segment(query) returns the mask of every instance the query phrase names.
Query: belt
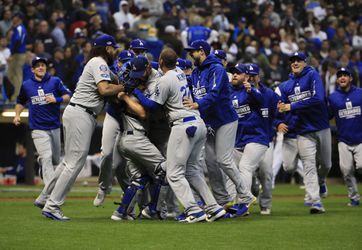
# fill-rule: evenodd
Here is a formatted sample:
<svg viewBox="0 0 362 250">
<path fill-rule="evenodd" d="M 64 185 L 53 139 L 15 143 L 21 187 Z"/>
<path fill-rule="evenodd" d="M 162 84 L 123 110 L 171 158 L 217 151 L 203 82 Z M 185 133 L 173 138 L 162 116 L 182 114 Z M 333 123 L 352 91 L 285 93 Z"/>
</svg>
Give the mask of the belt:
<svg viewBox="0 0 362 250">
<path fill-rule="evenodd" d="M 89 114 L 92 115 L 96 120 L 97 116 L 96 113 L 91 110 L 88 108 L 82 105 L 70 102 L 69 105 L 76 107 L 79 107 Z"/>
<path fill-rule="evenodd" d="M 132 135 L 139 134 L 147 136 L 147 132 L 146 131 L 142 131 L 136 130 L 137 131 L 133 130 L 131 130 L 123 132 L 127 135 Z"/>
<path fill-rule="evenodd" d="M 171 127 L 175 125 L 187 122 L 196 120 L 196 117 L 194 116 L 190 116 L 186 117 L 182 118 L 184 119 L 180 119 L 170 123 L 170 125 Z"/>
</svg>

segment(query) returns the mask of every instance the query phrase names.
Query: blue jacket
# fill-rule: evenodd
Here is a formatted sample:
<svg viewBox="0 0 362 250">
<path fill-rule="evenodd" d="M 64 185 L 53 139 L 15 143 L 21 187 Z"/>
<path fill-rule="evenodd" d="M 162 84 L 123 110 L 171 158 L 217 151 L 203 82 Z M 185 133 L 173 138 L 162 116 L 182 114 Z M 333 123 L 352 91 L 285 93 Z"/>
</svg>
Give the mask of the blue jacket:
<svg viewBox="0 0 362 250">
<path fill-rule="evenodd" d="M 304 134 L 318 131 L 329 128 L 328 109 L 323 84 L 318 72 L 309 66 L 306 66 L 300 74 L 296 78 L 294 75 L 290 75 L 290 79 L 280 86 L 279 87 L 281 94 L 281 101 L 285 103 L 291 103 L 291 112 L 296 115 L 298 119 L 295 124 L 295 129 L 297 134 Z"/>
<path fill-rule="evenodd" d="M 11 54 L 16 54 L 16 53 L 20 54 L 24 54 L 26 51 L 26 41 L 27 33 L 24 25 L 22 24 L 15 27 L 13 29 L 13 33 L 11 37 L 11 42 L 10 40 L 9 48 L 11 52 Z"/>
<path fill-rule="evenodd" d="M 279 99 L 279 97 L 274 91 L 267 87 L 259 83 L 260 87 L 259 89 L 263 97 L 264 101 L 262 106 L 261 107 L 262 114 L 264 121 L 265 125 L 268 129 L 269 142 L 273 141 L 273 139 L 276 134 L 276 129 L 275 131 L 276 126 L 280 123 L 280 121 L 277 117 L 277 106 Z"/>
<path fill-rule="evenodd" d="M 41 81 L 37 81 L 33 74 L 32 78 L 26 81 L 22 84 L 20 92 L 17 98 L 17 103 L 25 106 L 28 102 L 29 116 L 29 125 L 30 129 L 45 130 L 50 130 L 55 129 L 60 127 L 60 103 L 55 103 L 47 104 L 44 100 L 45 96 L 49 95 L 53 95 L 55 97 L 60 97 L 66 94 L 71 95 L 71 93 L 63 84 L 60 78 L 51 76 L 47 73 Z"/>
<path fill-rule="evenodd" d="M 329 96 L 329 104 L 330 114 L 336 118 L 337 132 L 338 136 L 338 140 L 347 144 L 348 145 L 354 145 L 362 143 L 362 117 L 361 113 L 362 105 L 362 89 L 351 85 L 351 89 L 347 92 L 345 92 L 338 88 L 336 91 Z"/>
<path fill-rule="evenodd" d="M 237 113 L 238 117 L 238 126 L 235 144 L 235 148 L 243 148 L 246 144 L 251 143 L 258 143 L 264 145 L 269 146 L 269 141 L 268 130 L 266 126 L 263 118 L 260 109 L 263 105 L 263 97 L 260 91 L 253 87 L 251 93 L 247 93 L 243 85 L 239 87 L 232 86 L 231 89 L 232 89 L 231 96 L 233 106 Z"/>
<path fill-rule="evenodd" d="M 193 70 L 191 77 L 194 101 L 198 103 L 201 116 L 207 125 L 213 127 L 211 128 L 216 129 L 226 124 L 237 120 L 238 117 L 232 105 L 230 97 L 230 91 L 228 77 L 225 70 L 220 61 L 214 54 L 210 54 L 199 67 Z"/>
<path fill-rule="evenodd" d="M 209 37 L 211 33 L 211 30 L 207 27 L 199 25 L 194 25 L 196 26 L 192 26 L 187 29 L 187 39 L 188 45 L 191 45 L 192 42 L 196 40 L 207 40 Z"/>
</svg>

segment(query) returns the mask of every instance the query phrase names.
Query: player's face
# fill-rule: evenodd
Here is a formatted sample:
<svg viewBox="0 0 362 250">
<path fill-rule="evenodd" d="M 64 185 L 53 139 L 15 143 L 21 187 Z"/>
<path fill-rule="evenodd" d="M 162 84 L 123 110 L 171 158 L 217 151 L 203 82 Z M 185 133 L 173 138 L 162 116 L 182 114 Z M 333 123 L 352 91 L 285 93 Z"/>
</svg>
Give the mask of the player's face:
<svg viewBox="0 0 362 250">
<path fill-rule="evenodd" d="M 112 62 L 115 60 L 118 53 L 118 50 L 115 48 L 111 46 L 107 46 L 106 48 L 107 52 L 108 53 L 110 58 Z"/>
<path fill-rule="evenodd" d="M 250 76 L 250 81 L 256 84 L 258 84 L 260 82 L 260 78 L 259 75 L 250 75 L 249 78 Z"/>
<path fill-rule="evenodd" d="M 117 60 L 117 65 L 120 69 L 123 65 L 123 62 L 119 60 Z"/>
<path fill-rule="evenodd" d="M 146 54 L 146 50 L 142 49 L 133 49 L 132 51 L 134 52 L 135 56 L 141 55 L 145 55 Z"/>
<path fill-rule="evenodd" d="M 196 66 L 200 66 L 202 62 L 201 61 L 201 52 L 203 51 L 199 50 L 194 50 L 190 52 L 190 56 L 194 59 L 194 65 Z"/>
<path fill-rule="evenodd" d="M 240 86 L 245 80 L 246 74 L 244 73 L 235 72 L 234 74 L 233 72 L 232 78 L 232 82 L 231 82 L 233 86 Z"/>
<path fill-rule="evenodd" d="M 297 58 L 292 58 L 290 62 L 291 68 L 292 73 L 295 75 L 296 75 L 300 74 L 306 65 L 306 63 L 304 61 Z"/>
<path fill-rule="evenodd" d="M 352 78 L 347 74 L 341 74 L 337 76 L 337 82 L 341 89 L 345 89 L 349 87 L 352 80 Z"/>
<path fill-rule="evenodd" d="M 43 78 L 46 73 L 47 69 L 46 64 L 42 62 L 37 62 L 39 63 L 36 63 L 34 67 L 33 66 L 32 71 L 36 77 L 41 78 Z"/>
</svg>

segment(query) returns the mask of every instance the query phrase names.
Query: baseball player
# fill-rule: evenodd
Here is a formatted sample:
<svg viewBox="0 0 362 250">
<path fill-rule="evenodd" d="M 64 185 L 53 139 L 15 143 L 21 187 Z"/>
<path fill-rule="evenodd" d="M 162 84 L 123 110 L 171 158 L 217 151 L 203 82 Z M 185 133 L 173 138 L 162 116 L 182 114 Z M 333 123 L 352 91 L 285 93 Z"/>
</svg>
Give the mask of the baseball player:
<svg viewBox="0 0 362 250">
<path fill-rule="evenodd" d="M 264 86 L 261 82 L 259 71 L 259 66 L 256 64 L 248 64 L 247 67 L 247 73 L 250 78 L 250 80 L 261 93 L 263 97 L 264 101 L 260 109 L 267 131 L 269 142 L 268 148 L 262 160 L 260 161 L 258 166 L 259 168 L 257 176 L 263 189 L 259 195 L 260 215 L 271 215 L 272 197 L 272 191 L 273 171 L 272 167 L 273 159 L 274 142 L 275 132 L 274 128 L 276 123 L 279 123 L 276 121 L 277 107 L 278 101 L 279 99 L 276 93 L 269 88 Z"/>
<path fill-rule="evenodd" d="M 228 64 L 227 57 L 227 56 L 224 50 L 215 50 L 214 49 L 213 54 L 221 60 L 222 64 L 224 67 L 225 68 L 226 68 Z M 233 77 L 232 73 L 227 72 L 228 78 L 230 83 L 231 82 L 232 82 Z"/>
<path fill-rule="evenodd" d="M 35 57 L 32 61 L 32 70 L 33 74 L 31 78 L 22 84 L 15 108 L 16 113 L 13 122 L 17 127 L 21 122 L 20 115 L 28 102 L 29 110 L 29 125 L 34 143 L 36 149 L 39 155 L 38 160 L 41 166 L 43 180 L 46 187 L 49 185 L 54 176 L 56 167 L 60 161 L 61 144 L 60 125 L 60 103 L 67 102 L 70 100 L 71 93 L 63 84 L 60 78 L 50 76 L 47 72 L 47 59 L 39 57 Z M 46 192 L 47 188 L 42 191 L 33 204 L 40 208 L 43 208 L 49 196 L 49 192 Z"/>
<path fill-rule="evenodd" d="M 131 41 L 129 49 L 130 50 L 137 56 L 140 55 L 145 55 L 147 53 L 148 49 L 146 46 L 146 42 L 140 39 L 135 39 Z"/>
<path fill-rule="evenodd" d="M 95 38 L 90 54 L 90 59 L 87 63 L 79 80 L 74 94 L 64 112 L 63 117 L 63 122 L 65 142 L 65 155 L 60 168 L 59 177 L 52 180 L 51 194 L 44 207 L 42 214 L 46 217 L 54 220 L 65 221 L 70 219 L 61 212 L 61 207 L 76 178 L 84 165 L 88 153 L 92 135 L 96 125 L 96 116 L 104 109 L 104 96 L 113 96 L 124 90 L 123 85 L 109 84 L 119 79 L 111 74 L 108 65 L 112 65 L 117 54 L 117 45 L 114 38 L 105 34 Z"/>
<path fill-rule="evenodd" d="M 355 169 L 358 173 L 362 173 L 362 129 L 361 131 L 362 117 L 361 113 L 362 105 L 362 89 L 352 85 L 352 76 L 350 71 L 346 68 L 340 68 L 337 72 L 337 83 L 339 87 L 336 91 L 329 96 L 329 104 L 331 115 L 335 116 L 338 136 L 338 144 L 340 167 L 342 173 L 348 190 L 348 196 L 351 201 L 347 204 L 350 206 L 358 206 L 360 199 L 357 182 L 354 173 Z"/>
<path fill-rule="evenodd" d="M 166 174 L 168 182 L 178 199 L 185 208 L 185 217 L 179 220 L 191 223 L 207 220 L 211 222 L 223 217 L 226 212 L 216 201 L 209 189 L 206 183 L 201 166 L 199 164 L 199 160 L 202 148 L 206 140 L 206 127 L 197 110 L 189 109 L 183 106 L 183 98 L 190 98 L 190 94 L 186 77 L 182 70 L 176 67 L 177 55 L 173 50 L 168 48 L 162 51 L 159 59 L 160 67 L 164 75 L 161 78 L 150 98 L 153 102 L 148 107 L 154 107 L 156 110 L 161 104 L 165 108 L 171 129 L 167 150 Z M 205 212 L 199 207 L 194 197 L 190 186 L 192 186 L 202 199 L 205 204 L 204 208 Z"/>
<path fill-rule="evenodd" d="M 228 193 L 226 187 L 223 172 L 230 178 L 235 185 L 238 194 L 243 194 L 242 180 L 240 172 L 233 160 L 233 151 L 237 129 L 238 117 L 231 103 L 229 85 L 227 74 L 220 61 L 216 56 L 210 53 L 210 46 L 206 41 L 200 40 L 196 40 L 186 49 L 194 59 L 194 64 L 197 68 L 194 69 L 191 76 L 191 81 L 195 100 L 189 99 L 184 99 L 184 105 L 191 109 L 198 109 L 203 119 L 208 127 L 208 134 L 205 146 L 205 157 L 208 170 L 210 183 L 214 196 L 220 205 L 225 205 L 233 200 Z M 247 208 L 255 199 L 253 197 L 244 204 Z"/>
<path fill-rule="evenodd" d="M 281 95 L 281 101 L 278 105 L 279 112 L 291 112 L 297 115 L 298 122 L 296 122 L 295 128 L 297 135 L 297 139 L 298 151 L 303 164 L 305 177 L 304 181 L 306 186 L 306 192 L 311 196 L 312 205 L 309 212 L 313 214 L 326 212 L 320 198 L 327 195 L 327 189 L 325 181 L 331 166 L 331 135 L 328 117 L 328 112 L 323 84 L 319 74 L 311 67 L 306 64 L 306 56 L 300 52 L 296 52 L 290 56 L 291 76 L 287 83 L 279 87 Z M 317 158 L 320 162 L 320 167 L 317 169 Z"/>
<path fill-rule="evenodd" d="M 122 124 L 122 118 L 123 106 L 118 103 L 110 102 L 107 103 L 105 119 L 104 118 L 102 133 L 102 156 L 98 181 L 99 187 L 97 194 L 93 202 L 93 206 L 100 206 L 103 204 L 107 194 L 111 193 L 113 175 L 118 172 L 117 179 L 124 191 L 129 184 L 125 175 L 125 160 L 122 161 L 120 154 L 118 152 L 117 141 L 117 137 L 123 129 Z M 122 68 L 123 65 L 134 57 L 134 53 L 127 50 L 123 50 L 118 54 L 117 66 L 122 72 L 119 77 L 121 82 L 125 80 L 128 76 L 128 70 Z M 117 74 L 119 72 L 113 72 Z M 121 169 L 117 169 L 118 166 Z M 127 68 L 126 64 L 125 68 Z"/>
<path fill-rule="evenodd" d="M 149 130 L 148 126 L 147 113 L 135 96 L 130 94 L 129 96 L 122 92 L 119 96 L 127 105 L 127 108 L 123 115 L 123 124 L 124 130 L 123 134 L 120 138 L 119 144 L 119 148 L 122 155 L 127 161 L 127 166 L 130 173 L 131 184 L 124 193 L 121 204 L 118 209 L 113 212 L 111 219 L 117 221 L 126 219 L 130 220 L 134 220 L 130 214 L 133 209 L 133 205 L 139 190 L 144 190 L 152 179 L 154 185 L 151 188 L 151 201 L 146 208 L 141 211 L 142 216 L 149 219 L 154 218 L 164 219 L 161 201 L 164 198 L 159 196 L 164 180 L 165 159 L 161 153 L 147 136 Z M 151 66 L 147 59 L 143 56 L 138 56 L 131 60 L 132 69 L 129 75 L 132 78 L 141 81 L 145 89 L 144 91 L 146 96 L 150 96 L 155 88 L 155 86 L 159 80 L 160 74 L 155 70 Z M 140 91 L 139 95 L 143 94 Z"/>
</svg>

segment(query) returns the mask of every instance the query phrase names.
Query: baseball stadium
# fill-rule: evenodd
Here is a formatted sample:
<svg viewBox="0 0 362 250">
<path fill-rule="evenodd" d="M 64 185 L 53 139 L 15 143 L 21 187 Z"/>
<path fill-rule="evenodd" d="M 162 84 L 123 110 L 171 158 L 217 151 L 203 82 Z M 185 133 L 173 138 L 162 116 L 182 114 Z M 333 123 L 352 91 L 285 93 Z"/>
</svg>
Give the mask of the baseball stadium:
<svg viewBox="0 0 362 250">
<path fill-rule="evenodd" d="M 362 243 L 360 192 L 362 185 L 362 2 L 357 0 L 85 0 L 0 0 L 0 228 L 0 249 L 273 249 L 361 249 Z"/>
</svg>

